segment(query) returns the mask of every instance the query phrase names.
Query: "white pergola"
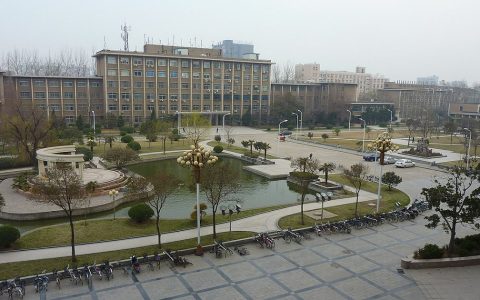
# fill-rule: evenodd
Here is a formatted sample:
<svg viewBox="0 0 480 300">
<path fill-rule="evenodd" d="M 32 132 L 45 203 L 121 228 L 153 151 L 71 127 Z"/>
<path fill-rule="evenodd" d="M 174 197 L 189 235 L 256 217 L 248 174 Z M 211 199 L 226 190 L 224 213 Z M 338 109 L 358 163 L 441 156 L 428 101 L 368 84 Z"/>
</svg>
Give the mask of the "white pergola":
<svg viewBox="0 0 480 300">
<path fill-rule="evenodd" d="M 38 163 L 39 176 L 46 177 L 47 175 L 46 170 L 50 167 L 54 167 L 58 163 L 70 163 L 74 171 L 79 175 L 80 179 L 83 179 L 83 172 L 85 163 L 83 154 L 76 154 L 75 145 L 67 145 L 65 146 L 60 146 L 44 148 L 40 149 L 36 151 Z"/>
</svg>

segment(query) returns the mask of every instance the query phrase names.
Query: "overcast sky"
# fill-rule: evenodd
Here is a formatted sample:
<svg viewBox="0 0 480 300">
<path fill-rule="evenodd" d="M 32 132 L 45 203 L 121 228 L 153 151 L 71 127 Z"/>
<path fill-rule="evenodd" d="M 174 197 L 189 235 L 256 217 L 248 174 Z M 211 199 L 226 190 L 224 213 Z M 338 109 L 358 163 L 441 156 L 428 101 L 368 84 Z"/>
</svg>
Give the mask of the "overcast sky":
<svg viewBox="0 0 480 300">
<path fill-rule="evenodd" d="M 156 43 L 173 43 L 186 46 L 196 38 L 198 46 L 211 46 L 212 42 L 228 39 L 253 43 L 263 59 L 269 59 L 280 64 L 318 62 L 323 70 L 342 70 L 353 71 L 356 66 L 366 66 L 367 72 L 383 74 L 391 80 L 414 80 L 419 76 L 428 76 L 434 74 L 445 80 L 466 80 L 470 82 L 480 82 L 480 39 L 478 35 L 480 27 L 480 2 L 476 0 L 354 0 L 311 1 L 301 0 L 290 1 L 276 0 L 226 1 L 214 0 L 110 1 L 90 0 L 74 1 L 32 0 L 14 1 L 2 0 L 1 4 L 0 31 L 0 56 L 11 49 L 38 49 L 40 53 L 45 54 L 67 48 L 77 49 L 82 48 L 90 53 L 104 48 L 104 38 L 108 49 L 121 49 L 120 26 L 124 22 L 131 26 L 130 39 L 130 50 L 142 50 L 145 35 Z"/>
</svg>

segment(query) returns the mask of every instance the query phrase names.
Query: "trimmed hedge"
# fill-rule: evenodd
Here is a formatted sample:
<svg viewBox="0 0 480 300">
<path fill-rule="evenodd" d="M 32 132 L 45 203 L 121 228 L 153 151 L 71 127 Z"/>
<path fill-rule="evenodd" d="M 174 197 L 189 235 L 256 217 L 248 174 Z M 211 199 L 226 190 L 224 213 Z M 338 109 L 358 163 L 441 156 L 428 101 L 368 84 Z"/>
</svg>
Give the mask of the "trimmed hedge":
<svg viewBox="0 0 480 300">
<path fill-rule="evenodd" d="M 129 143 L 135 140 L 134 139 L 131 135 L 125 135 L 121 137 L 121 142 L 124 143 L 128 144 Z"/>
<path fill-rule="evenodd" d="M 138 142 L 134 141 L 132 141 L 128 143 L 127 146 L 128 147 L 133 150 L 136 151 L 137 151 L 141 150 L 141 146 Z"/>
<path fill-rule="evenodd" d="M 4 248 L 8 247 L 18 239 L 20 238 L 20 233 L 18 229 L 12 226 L 8 225 L 2 225 L 4 226 L 0 226 L 0 247 Z"/>
<path fill-rule="evenodd" d="M 32 166 L 31 161 L 21 160 L 17 158 L 0 158 L 0 170 L 16 168 L 21 168 L 25 167 Z"/>
<path fill-rule="evenodd" d="M 215 153 L 219 153 L 223 152 L 223 147 L 221 145 L 218 145 L 214 146 L 213 150 Z"/>
<path fill-rule="evenodd" d="M 415 258 L 426 259 L 433 259 L 442 258 L 444 253 L 445 248 L 440 248 L 440 247 L 434 244 L 426 244 L 424 247 L 415 252 L 414 256 Z"/>
<path fill-rule="evenodd" d="M 138 223 L 142 223 L 146 221 L 151 218 L 154 214 L 154 212 L 152 208 L 148 205 L 144 203 L 142 203 L 131 207 L 128 211 L 128 214 L 131 219 Z"/>
</svg>

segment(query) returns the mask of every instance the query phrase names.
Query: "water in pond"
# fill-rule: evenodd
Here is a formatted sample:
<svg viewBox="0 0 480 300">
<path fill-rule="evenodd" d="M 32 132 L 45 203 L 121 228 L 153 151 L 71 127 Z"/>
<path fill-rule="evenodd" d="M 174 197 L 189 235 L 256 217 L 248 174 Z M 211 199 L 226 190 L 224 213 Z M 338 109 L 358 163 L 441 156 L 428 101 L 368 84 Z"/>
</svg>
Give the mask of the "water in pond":
<svg viewBox="0 0 480 300">
<path fill-rule="evenodd" d="M 242 170 L 244 163 L 237 159 L 221 157 L 218 163 L 228 163 L 239 170 L 240 175 L 238 179 L 240 183 L 240 190 L 235 196 L 243 202 L 241 204 L 243 209 L 247 209 L 264 207 L 283 204 L 295 203 L 299 195 L 295 192 L 290 190 L 287 185 L 286 180 L 281 180 L 271 181 L 247 171 Z M 187 218 L 193 210 L 196 199 L 192 183 L 192 174 L 189 168 L 184 168 L 178 165 L 176 160 L 163 160 L 161 161 L 144 163 L 130 166 L 129 169 L 147 178 L 154 175 L 159 170 L 173 174 L 180 178 L 185 184 L 180 185 L 178 190 L 174 194 L 169 197 L 161 215 L 162 218 Z M 204 194 L 200 191 L 200 201 L 208 204 Z M 119 213 L 125 213 L 126 209 Z"/>
</svg>

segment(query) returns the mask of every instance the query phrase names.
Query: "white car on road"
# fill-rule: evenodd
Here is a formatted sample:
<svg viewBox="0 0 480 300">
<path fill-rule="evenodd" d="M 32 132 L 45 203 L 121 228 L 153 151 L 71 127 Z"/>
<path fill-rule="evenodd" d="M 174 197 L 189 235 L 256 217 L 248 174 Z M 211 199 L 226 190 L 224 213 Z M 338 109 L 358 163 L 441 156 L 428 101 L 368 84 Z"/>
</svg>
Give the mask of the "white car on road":
<svg viewBox="0 0 480 300">
<path fill-rule="evenodd" d="M 395 166 L 398 167 L 404 168 L 413 167 L 415 166 L 415 163 L 410 160 L 406 159 L 400 159 L 395 162 Z"/>
<path fill-rule="evenodd" d="M 385 156 L 384 159 L 384 164 L 395 164 L 397 160 L 397 159 L 390 156 Z"/>
</svg>

